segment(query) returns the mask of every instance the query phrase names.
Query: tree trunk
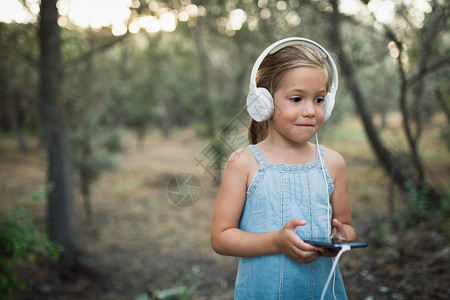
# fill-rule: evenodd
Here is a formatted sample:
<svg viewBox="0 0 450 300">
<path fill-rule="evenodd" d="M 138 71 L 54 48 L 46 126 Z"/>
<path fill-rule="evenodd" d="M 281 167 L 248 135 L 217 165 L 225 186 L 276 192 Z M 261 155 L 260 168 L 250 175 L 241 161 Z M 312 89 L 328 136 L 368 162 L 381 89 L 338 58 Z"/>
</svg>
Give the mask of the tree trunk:
<svg viewBox="0 0 450 300">
<path fill-rule="evenodd" d="M 125 128 L 126 124 L 127 116 L 126 104 L 129 99 L 130 95 L 130 86 L 129 82 L 130 74 L 130 58 L 129 51 L 130 53 L 129 38 L 123 38 L 122 43 L 122 52 L 120 68 L 121 80 L 121 85 L 119 86 L 118 107 L 118 126 L 121 128 Z"/>
<path fill-rule="evenodd" d="M 86 216 L 89 221 L 92 216 L 91 192 L 91 185 L 92 181 L 91 179 L 93 175 L 90 170 L 85 167 L 84 163 L 83 163 L 79 173 L 80 175 L 80 182 L 81 192 L 83 200 L 84 211 Z M 82 130 L 81 153 L 81 159 L 89 161 L 93 160 L 92 159 L 92 149 L 90 133 L 90 126 L 88 125 Z M 88 74 L 88 78 L 90 77 Z"/>
<path fill-rule="evenodd" d="M 447 124 L 450 124 L 450 108 L 446 101 L 444 96 L 441 91 L 438 87 L 435 87 L 434 90 L 434 94 L 436 97 L 441 108 L 445 115 L 447 120 Z"/>
<path fill-rule="evenodd" d="M 60 30 L 57 22 L 58 14 L 56 6 L 57 0 L 41 0 L 39 33 L 41 50 L 40 67 L 40 115 L 44 129 L 48 165 L 47 174 L 47 182 L 49 186 L 47 198 L 48 229 L 50 239 L 62 247 L 60 271 L 62 275 L 70 275 L 78 265 L 78 259 L 80 252 L 76 242 L 73 204 L 72 183 L 72 166 L 70 154 L 70 145 L 64 122 L 59 96 L 60 82 L 60 47 L 61 43 Z"/>
<path fill-rule="evenodd" d="M 85 176 L 81 175 L 83 176 L 80 176 L 81 193 L 83 198 L 83 205 L 85 214 L 87 219 L 90 220 L 92 219 L 92 213 L 91 192 L 91 184 L 89 178 L 85 178 Z"/>
</svg>

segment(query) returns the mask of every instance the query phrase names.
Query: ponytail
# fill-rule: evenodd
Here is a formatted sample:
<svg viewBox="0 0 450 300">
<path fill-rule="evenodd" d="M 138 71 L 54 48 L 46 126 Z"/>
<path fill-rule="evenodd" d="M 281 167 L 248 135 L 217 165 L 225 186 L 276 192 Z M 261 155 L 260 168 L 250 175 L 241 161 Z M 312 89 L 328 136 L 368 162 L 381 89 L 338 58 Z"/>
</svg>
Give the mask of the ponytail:
<svg viewBox="0 0 450 300">
<path fill-rule="evenodd" d="M 262 141 L 268 136 L 269 130 L 269 120 L 268 120 L 261 122 L 257 122 L 252 119 L 251 120 L 249 126 L 248 133 L 248 137 L 250 144 L 254 145 Z"/>
</svg>

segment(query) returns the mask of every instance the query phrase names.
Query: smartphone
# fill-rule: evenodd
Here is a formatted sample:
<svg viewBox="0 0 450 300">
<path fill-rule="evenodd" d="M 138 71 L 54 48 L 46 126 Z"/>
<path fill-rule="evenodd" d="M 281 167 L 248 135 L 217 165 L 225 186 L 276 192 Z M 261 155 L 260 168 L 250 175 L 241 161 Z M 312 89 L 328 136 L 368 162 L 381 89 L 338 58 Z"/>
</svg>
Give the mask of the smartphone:
<svg viewBox="0 0 450 300">
<path fill-rule="evenodd" d="M 346 245 L 353 249 L 354 248 L 361 248 L 366 247 L 369 245 L 367 243 L 363 242 L 356 242 L 338 243 L 334 243 L 332 239 L 333 238 L 321 237 L 316 237 L 318 238 L 303 239 L 303 241 L 307 243 L 315 246 L 332 250 L 339 250 L 343 247 L 342 246 Z"/>
</svg>

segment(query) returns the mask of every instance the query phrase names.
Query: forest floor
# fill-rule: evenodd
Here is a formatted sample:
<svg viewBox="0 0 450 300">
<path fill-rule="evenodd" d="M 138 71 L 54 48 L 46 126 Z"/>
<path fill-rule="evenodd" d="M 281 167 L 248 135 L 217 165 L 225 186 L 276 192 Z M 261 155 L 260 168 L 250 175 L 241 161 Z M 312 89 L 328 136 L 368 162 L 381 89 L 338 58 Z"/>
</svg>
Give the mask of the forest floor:
<svg viewBox="0 0 450 300">
<path fill-rule="evenodd" d="M 55 267 L 42 258 L 19 266 L 16 271 L 19 277 L 27 286 L 26 291 L 15 294 L 15 299 L 150 299 L 150 295 L 178 294 L 180 299 L 232 299 L 238 259 L 217 255 L 210 247 L 209 231 L 218 187 L 209 175 L 195 160 L 208 145 L 210 141 L 198 138 L 192 130 L 177 130 L 166 140 L 157 132 L 150 132 L 142 143 L 138 144 L 134 135 L 129 132 L 124 138 L 125 151 L 117 156 L 118 169 L 104 173 L 92 186 L 93 217 L 88 218 L 83 209 L 83 200 L 77 191 L 75 196 L 76 230 L 78 244 L 84 251 L 82 272 L 67 282 L 55 276 Z M 450 299 L 450 249 L 449 242 L 450 222 L 440 215 L 418 225 L 415 221 L 405 219 L 405 198 L 390 183 L 373 156 L 358 120 L 347 120 L 338 131 L 329 131 L 320 138 L 323 144 L 340 152 L 347 161 L 353 218 L 359 240 L 369 242 L 369 247 L 344 253 L 339 263 L 350 299 Z M 12 138 L 3 136 L 0 145 L 0 189 L 2 197 L 0 206 L 2 213 L 17 206 L 18 200 L 28 196 L 45 185 L 45 154 L 32 139 L 30 153 L 21 153 Z M 180 173 L 191 173 L 200 180 L 201 195 L 194 205 L 186 207 L 175 206 L 169 199 L 171 178 Z M 448 149 L 439 138 L 437 133 L 428 134 L 427 160 L 428 165 L 441 187 L 450 181 L 450 159 Z M 32 214 L 38 227 L 45 232 L 45 200 L 31 204 Z M 398 139 L 385 137 L 390 143 L 399 143 Z M 394 220 L 397 228 L 391 227 Z"/>
</svg>

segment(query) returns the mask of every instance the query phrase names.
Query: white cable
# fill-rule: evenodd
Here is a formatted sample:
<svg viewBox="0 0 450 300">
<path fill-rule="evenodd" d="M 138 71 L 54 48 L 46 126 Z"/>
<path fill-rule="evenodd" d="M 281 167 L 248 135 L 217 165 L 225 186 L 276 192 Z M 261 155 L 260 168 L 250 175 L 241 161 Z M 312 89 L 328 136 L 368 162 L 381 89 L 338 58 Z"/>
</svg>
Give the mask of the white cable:
<svg viewBox="0 0 450 300">
<path fill-rule="evenodd" d="M 327 203 L 327 217 L 328 221 L 327 230 L 327 236 L 330 237 L 331 235 L 331 231 L 330 226 L 331 228 L 330 208 L 330 197 L 329 192 L 327 178 L 326 180 L 325 167 L 324 162 L 320 152 L 319 145 L 318 136 L 316 132 L 315 136 L 316 142 L 316 150 L 318 154 L 322 169 L 323 176 L 325 183 L 326 187 L 326 191 L 327 199 L 326 197 Z"/>
<path fill-rule="evenodd" d="M 334 300 L 337 300 L 335 292 L 336 275 L 336 272 L 333 272 L 333 286 L 332 288 Z M 333 258 L 332 260 L 334 264 L 335 259 Z"/>
<path fill-rule="evenodd" d="M 337 255 L 335 259 L 328 277 L 321 295 L 321 298 L 319 299 L 323 300 L 325 296 L 326 292 L 327 289 L 330 282 L 331 278 L 335 272 L 336 267 L 339 260 L 342 254 L 347 251 L 351 250 L 351 247 L 346 245 L 343 245 L 341 249 Z"/>
</svg>

